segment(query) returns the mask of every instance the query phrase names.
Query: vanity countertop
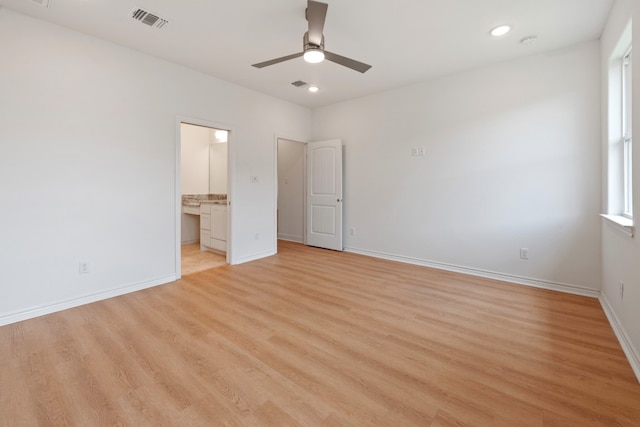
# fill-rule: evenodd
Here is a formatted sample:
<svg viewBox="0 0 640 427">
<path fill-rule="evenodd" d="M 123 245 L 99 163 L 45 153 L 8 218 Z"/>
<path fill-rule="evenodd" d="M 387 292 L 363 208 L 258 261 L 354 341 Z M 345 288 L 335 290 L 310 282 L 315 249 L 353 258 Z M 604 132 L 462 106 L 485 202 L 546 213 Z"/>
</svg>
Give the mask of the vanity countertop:
<svg viewBox="0 0 640 427">
<path fill-rule="evenodd" d="M 198 207 L 202 204 L 206 204 L 227 205 L 227 194 L 188 194 L 182 196 L 182 205 L 186 207 Z"/>
<path fill-rule="evenodd" d="M 223 205 L 227 205 L 227 201 L 226 199 L 222 200 L 220 199 L 216 199 L 218 200 L 203 200 L 199 203 L 202 204 L 210 204 Z"/>
</svg>

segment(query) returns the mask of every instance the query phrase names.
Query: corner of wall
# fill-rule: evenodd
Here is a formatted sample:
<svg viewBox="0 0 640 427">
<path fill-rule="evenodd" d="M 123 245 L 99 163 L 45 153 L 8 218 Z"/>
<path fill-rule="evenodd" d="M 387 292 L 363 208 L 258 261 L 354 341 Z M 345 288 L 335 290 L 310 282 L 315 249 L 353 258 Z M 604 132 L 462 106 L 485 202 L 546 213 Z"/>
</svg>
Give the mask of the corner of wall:
<svg viewBox="0 0 640 427">
<path fill-rule="evenodd" d="M 604 292 L 601 292 L 599 300 L 607 318 L 612 327 L 615 334 L 618 339 L 635 375 L 640 383 L 640 351 L 636 349 L 631 340 L 626 333 L 624 328 L 608 300 Z"/>
</svg>

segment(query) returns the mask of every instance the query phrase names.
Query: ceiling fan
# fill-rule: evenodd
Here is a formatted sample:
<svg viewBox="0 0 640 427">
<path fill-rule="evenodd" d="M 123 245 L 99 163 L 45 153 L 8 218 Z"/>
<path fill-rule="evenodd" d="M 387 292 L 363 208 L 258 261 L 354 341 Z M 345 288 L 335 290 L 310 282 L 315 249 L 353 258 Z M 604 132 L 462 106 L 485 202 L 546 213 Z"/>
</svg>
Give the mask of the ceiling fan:
<svg viewBox="0 0 640 427">
<path fill-rule="evenodd" d="M 312 63 L 318 63 L 325 59 L 363 73 L 370 69 L 371 65 L 366 64 L 325 50 L 323 31 L 328 5 L 325 3 L 309 0 L 306 11 L 306 18 L 309 24 L 308 29 L 303 38 L 303 51 L 298 53 L 251 65 L 254 67 L 261 68 L 303 56 L 306 61 Z"/>
</svg>

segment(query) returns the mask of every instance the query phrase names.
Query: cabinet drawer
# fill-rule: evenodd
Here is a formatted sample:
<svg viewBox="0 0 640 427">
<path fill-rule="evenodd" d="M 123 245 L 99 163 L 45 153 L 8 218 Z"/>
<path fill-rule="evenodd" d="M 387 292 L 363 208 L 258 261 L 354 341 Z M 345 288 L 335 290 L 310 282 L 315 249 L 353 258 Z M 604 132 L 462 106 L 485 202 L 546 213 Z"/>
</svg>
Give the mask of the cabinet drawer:
<svg viewBox="0 0 640 427">
<path fill-rule="evenodd" d="M 211 210 L 211 205 L 207 203 L 201 203 L 200 206 L 200 214 L 210 214 Z"/>
<path fill-rule="evenodd" d="M 226 252 L 226 241 L 216 239 L 212 237 L 210 241 L 209 247 L 216 250 Z"/>
<path fill-rule="evenodd" d="M 201 214 L 200 217 L 200 229 L 203 230 L 210 230 L 211 228 L 211 216 L 208 214 Z"/>
<path fill-rule="evenodd" d="M 202 230 L 201 228 L 200 233 L 200 244 L 201 246 L 210 247 L 211 242 L 210 233 L 208 230 Z"/>
<path fill-rule="evenodd" d="M 198 206 L 189 206 L 183 205 L 183 213 L 187 214 L 198 215 L 200 214 L 200 207 Z"/>
<path fill-rule="evenodd" d="M 211 237 L 219 240 L 226 241 L 227 239 L 227 206 L 213 205 L 211 211 Z"/>
</svg>

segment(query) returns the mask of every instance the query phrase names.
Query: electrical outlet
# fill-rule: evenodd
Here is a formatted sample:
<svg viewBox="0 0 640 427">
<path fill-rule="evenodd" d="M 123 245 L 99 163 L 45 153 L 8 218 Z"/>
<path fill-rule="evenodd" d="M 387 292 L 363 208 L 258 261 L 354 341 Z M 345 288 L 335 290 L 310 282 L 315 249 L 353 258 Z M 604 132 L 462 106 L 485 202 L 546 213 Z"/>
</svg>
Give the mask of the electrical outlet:
<svg viewBox="0 0 640 427">
<path fill-rule="evenodd" d="M 527 260 L 528 258 L 529 249 L 527 248 L 520 248 L 520 258 L 524 260 Z"/>
<path fill-rule="evenodd" d="M 89 273 L 89 264 L 88 262 L 80 261 L 79 264 L 79 274 L 85 274 Z"/>
<path fill-rule="evenodd" d="M 250 176 L 250 183 L 255 184 L 259 182 L 259 180 L 258 176 Z"/>
<path fill-rule="evenodd" d="M 425 148 L 423 147 L 412 147 L 411 152 L 412 157 L 425 156 Z"/>
<path fill-rule="evenodd" d="M 350 236 L 356 236 L 356 229 L 354 228 L 350 228 L 349 233 L 350 231 Z"/>
<path fill-rule="evenodd" d="M 255 233 L 255 236 L 254 237 L 256 241 L 260 239 L 260 235 L 259 233 Z"/>
<path fill-rule="evenodd" d="M 619 281 L 619 285 L 620 299 L 623 300 L 624 296 L 624 283 L 623 281 Z"/>
</svg>

